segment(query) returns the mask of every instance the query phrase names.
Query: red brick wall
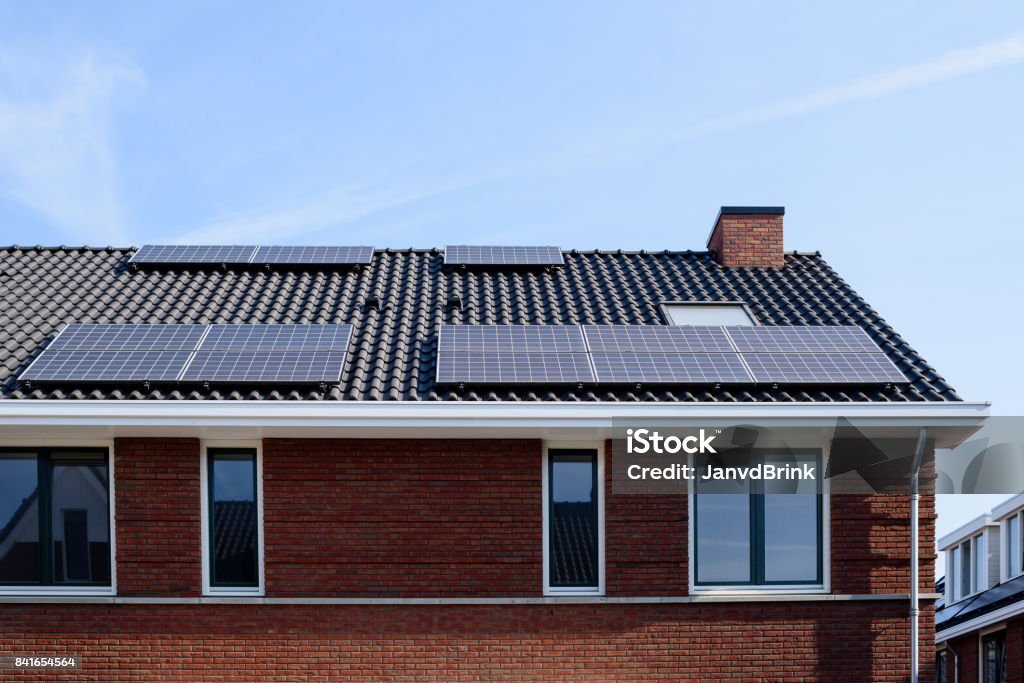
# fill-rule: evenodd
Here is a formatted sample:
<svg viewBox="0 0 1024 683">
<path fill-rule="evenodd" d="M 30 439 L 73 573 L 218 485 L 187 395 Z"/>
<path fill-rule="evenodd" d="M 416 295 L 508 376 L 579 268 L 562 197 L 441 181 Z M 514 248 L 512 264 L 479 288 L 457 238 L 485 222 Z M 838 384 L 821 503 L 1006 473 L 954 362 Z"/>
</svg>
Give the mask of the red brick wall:
<svg viewBox="0 0 1024 683">
<path fill-rule="evenodd" d="M 832 589 L 837 593 L 908 593 L 910 584 L 910 504 L 908 495 L 884 494 L 863 495 L 839 494 L 830 496 Z M 933 496 L 922 496 L 919 505 L 919 590 L 926 593 L 934 593 L 934 539 L 935 509 Z"/>
<path fill-rule="evenodd" d="M 1024 619 L 1018 619 L 1008 623 L 1006 632 L 1007 678 L 1008 683 L 1024 683 Z"/>
<path fill-rule="evenodd" d="M 115 441 L 114 471 L 117 585 L 118 594 L 124 596 L 168 596 L 199 595 L 201 591 L 200 489 L 199 441 L 195 439 L 146 439 L 122 438 Z"/>
<path fill-rule="evenodd" d="M 265 575 L 268 596 L 537 596 L 542 589 L 542 545 L 541 442 L 536 440 L 328 440 L 266 440 L 264 446 Z"/>
<path fill-rule="evenodd" d="M 146 605 L 4 605 L 0 612 L 0 640 L 23 652 L 82 655 L 84 668 L 72 675 L 2 672 L 6 680 L 163 681 L 339 680 L 344 681 L 725 681 L 907 681 L 905 602 L 880 602 L 677 605 L 344 606 Z M 932 677 L 930 666 L 922 671 L 922 681 Z"/>
<path fill-rule="evenodd" d="M 959 664 L 959 680 L 963 683 L 973 683 L 979 680 L 979 641 L 977 632 L 951 641 L 950 645 L 957 652 Z M 947 680 L 951 683 L 955 680 L 954 675 L 954 659 L 950 651 L 948 657 Z"/>
<path fill-rule="evenodd" d="M 688 595 L 688 495 L 613 495 L 611 474 L 613 462 L 612 443 L 609 439 L 605 444 L 605 485 L 606 594 L 610 596 L 645 595 Z"/>
<path fill-rule="evenodd" d="M 762 214 L 721 214 L 708 244 L 708 249 L 715 254 L 716 260 L 723 265 L 731 267 L 756 266 L 765 267 L 780 267 L 784 266 L 783 241 L 783 216 Z"/>
</svg>

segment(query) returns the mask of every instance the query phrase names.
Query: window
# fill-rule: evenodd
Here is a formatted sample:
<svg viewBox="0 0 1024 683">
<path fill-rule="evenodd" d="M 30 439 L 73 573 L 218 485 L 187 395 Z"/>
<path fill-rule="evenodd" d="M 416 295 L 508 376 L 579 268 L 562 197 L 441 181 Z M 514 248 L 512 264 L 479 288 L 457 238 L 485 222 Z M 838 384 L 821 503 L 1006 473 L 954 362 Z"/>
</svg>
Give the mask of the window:
<svg viewBox="0 0 1024 683">
<path fill-rule="evenodd" d="M 751 326 L 755 324 L 753 320 L 742 303 L 717 303 L 713 304 L 696 302 L 683 303 L 677 302 L 669 302 L 662 305 L 669 323 L 675 325 L 740 325 Z"/>
<path fill-rule="evenodd" d="M 1000 631 L 982 637 L 982 683 L 1006 683 L 1006 662 L 1005 631 Z"/>
<path fill-rule="evenodd" d="M 261 589 L 260 535 L 260 489 L 258 473 L 259 461 L 257 450 L 249 448 L 207 448 L 205 482 L 207 527 L 206 531 L 207 549 L 206 573 L 209 591 L 253 593 Z"/>
<path fill-rule="evenodd" d="M 599 593 L 603 582 L 601 575 L 600 472 L 598 451 L 591 449 L 552 449 L 548 451 L 546 467 L 547 494 L 546 509 L 547 589 L 551 592 L 572 592 Z"/>
<path fill-rule="evenodd" d="M 797 480 L 703 479 L 703 475 L 710 463 L 698 461 L 694 503 L 695 567 L 694 579 L 697 586 L 750 586 L 823 585 L 823 504 L 820 485 L 820 455 L 805 452 L 797 455 L 755 453 L 742 461 L 725 453 L 716 465 L 809 465 L 814 468 L 816 479 Z"/>
<path fill-rule="evenodd" d="M 6 586 L 111 587 L 111 532 L 108 454 L 106 450 L 68 449 L 53 450 L 20 449 L 0 451 L 0 583 Z"/>
<path fill-rule="evenodd" d="M 1007 558 L 1006 562 L 1007 566 L 1007 579 L 1020 575 L 1022 573 L 1021 514 L 1023 513 L 1018 512 L 1006 520 L 1006 538 Z"/>
<path fill-rule="evenodd" d="M 936 683 L 947 683 L 947 662 L 946 651 L 943 650 L 937 653 L 936 658 L 935 673 L 936 671 Z"/>
<path fill-rule="evenodd" d="M 947 588 L 951 603 L 970 596 L 984 589 L 985 585 L 987 553 L 985 548 L 986 544 L 983 533 L 964 541 L 950 549 L 947 556 L 948 566 Z"/>
</svg>

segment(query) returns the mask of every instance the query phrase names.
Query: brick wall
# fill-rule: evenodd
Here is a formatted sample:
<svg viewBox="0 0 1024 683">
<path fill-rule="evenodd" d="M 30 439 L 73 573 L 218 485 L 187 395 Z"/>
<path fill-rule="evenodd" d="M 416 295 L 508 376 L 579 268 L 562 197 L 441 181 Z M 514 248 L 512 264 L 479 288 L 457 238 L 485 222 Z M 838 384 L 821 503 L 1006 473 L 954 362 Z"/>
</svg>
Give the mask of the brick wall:
<svg viewBox="0 0 1024 683">
<path fill-rule="evenodd" d="M 200 479 L 199 442 L 195 439 L 146 439 L 122 438 L 115 441 L 114 478 L 115 502 L 117 589 L 121 596 L 194 596 L 201 594 Z"/>
<path fill-rule="evenodd" d="M 586 680 L 905 680 L 909 651 L 906 601 L 791 602 L 787 603 L 389 606 L 377 605 L 0 605 L 0 643 L 11 639 L 22 649 L 87 655 L 93 665 L 74 680 L 200 680 L 212 667 L 224 679 L 328 680 L 330 671 L 347 680 Z M 541 441 L 532 440 L 277 440 L 264 442 L 265 572 L 268 597 L 433 597 L 540 596 L 542 584 Z M 118 592 L 123 596 L 196 596 L 200 591 L 199 442 L 191 439 L 119 439 L 115 445 Z M 687 496 L 614 496 L 606 476 L 606 584 L 609 597 L 687 594 Z M 831 498 L 832 578 L 835 593 L 907 593 L 909 506 L 906 496 L 845 494 Z M 934 500 L 922 499 L 922 590 L 931 590 Z M 933 651 L 933 610 L 922 609 L 921 652 Z M 930 658 L 923 656 L 922 681 L 931 675 Z M 606 473 L 611 471 L 612 448 L 606 444 Z"/>
<path fill-rule="evenodd" d="M 324 440 L 266 440 L 264 446 L 265 575 L 268 596 L 499 596 L 539 595 L 542 584 L 542 542 L 541 441 L 533 440 Z"/>
<path fill-rule="evenodd" d="M 606 594 L 610 596 L 645 595 L 688 595 L 689 571 L 688 546 L 688 495 L 613 495 L 611 474 L 613 462 L 612 443 L 609 439 L 605 444 L 605 485 Z"/>
<path fill-rule="evenodd" d="M 780 267 L 784 266 L 783 243 L 783 216 L 774 214 L 735 214 L 721 213 L 708 243 L 708 249 L 715 254 L 716 260 L 723 265 L 731 267 L 755 266 L 764 267 Z"/>
<path fill-rule="evenodd" d="M 166 605 L 4 605 L 0 612 L 0 642 L 18 642 L 18 650 L 84 656 L 83 668 L 73 674 L 53 674 L 49 680 L 102 681 L 316 681 L 707 681 L 907 681 L 908 664 L 905 602 L 880 602 L 683 605 L 320 606 Z M 5 680 L 46 680 L 36 672 L 7 672 Z M 931 667 L 924 667 L 921 680 L 931 680 Z"/>
</svg>

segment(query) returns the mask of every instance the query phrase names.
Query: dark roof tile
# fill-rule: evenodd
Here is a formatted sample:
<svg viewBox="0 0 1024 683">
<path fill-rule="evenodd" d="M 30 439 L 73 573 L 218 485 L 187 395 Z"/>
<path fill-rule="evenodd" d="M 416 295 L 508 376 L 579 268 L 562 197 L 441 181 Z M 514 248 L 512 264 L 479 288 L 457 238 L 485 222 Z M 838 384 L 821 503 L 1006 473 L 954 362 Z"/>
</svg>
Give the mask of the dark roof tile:
<svg viewBox="0 0 1024 683">
<path fill-rule="evenodd" d="M 785 268 L 724 268 L 704 252 L 568 251 L 564 267 L 545 270 L 464 270 L 445 266 L 439 250 L 377 250 L 372 265 L 358 270 L 203 270 L 167 268 L 134 271 L 127 265 L 132 249 L 92 248 L 9 248 L 0 249 L 0 297 L 0 397 L 11 399 L 165 399 L 366 400 L 682 402 L 931 401 L 959 400 L 954 391 L 817 253 L 787 254 Z M 866 330 L 913 382 L 891 387 L 733 387 L 716 390 L 699 386 L 586 387 L 467 387 L 464 392 L 434 384 L 437 326 L 444 324 L 661 324 L 662 301 L 742 300 L 763 324 L 857 324 Z M 114 387 L 21 387 L 15 379 L 63 325 L 72 322 L 195 323 L 352 323 L 356 326 L 352 350 L 340 386 L 283 388 L 193 387 L 127 385 Z M 370 295 L 380 299 L 379 309 L 362 305 Z M 448 305 L 451 297 L 459 299 L 460 307 Z"/>
</svg>

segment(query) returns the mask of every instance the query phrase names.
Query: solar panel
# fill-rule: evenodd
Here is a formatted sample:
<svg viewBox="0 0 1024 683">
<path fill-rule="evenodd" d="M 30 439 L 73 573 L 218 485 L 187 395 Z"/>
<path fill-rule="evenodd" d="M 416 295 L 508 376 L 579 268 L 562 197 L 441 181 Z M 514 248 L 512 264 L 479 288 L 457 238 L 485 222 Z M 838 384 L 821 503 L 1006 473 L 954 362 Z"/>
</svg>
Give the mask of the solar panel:
<svg viewBox="0 0 1024 683">
<path fill-rule="evenodd" d="M 239 324 L 191 325 L 72 324 L 67 326 L 21 376 L 21 380 L 46 382 L 69 381 L 91 382 L 128 381 L 172 382 L 181 381 L 294 383 L 339 382 L 354 326 L 345 324 L 283 325 Z"/>
<path fill-rule="evenodd" d="M 47 348 L 48 352 L 57 351 L 90 350 L 139 351 L 162 350 L 168 351 L 179 350 L 194 350 L 197 346 L 208 326 L 204 325 L 142 324 L 94 324 L 72 323 L 64 328 Z"/>
<path fill-rule="evenodd" d="M 214 324 L 209 326 L 209 331 L 198 348 L 202 351 L 347 351 L 354 326 L 347 324 Z"/>
<path fill-rule="evenodd" d="M 704 384 L 727 383 L 751 383 L 752 379 L 737 353 L 685 353 L 634 352 L 630 353 L 596 353 L 592 355 L 597 381 L 603 383 L 689 383 Z"/>
<path fill-rule="evenodd" d="M 174 264 L 223 263 L 250 263 L 257 248 L 256 246 L 222 245 L 143 245 L 129 261 L 130 263 Z"/>
<path fill-rule="evenodd" d="M 372 262 L 374 248 L 370 246 L 260 246 L 251 261 L 261 264 L 321 264 L 325 265 L 334 264 L 368 264 Z"/>
<path fill-rule="evenodd" d="M 54 351 L 47 350 L 39 356 L 19 378 L 23 381 L 53 382 L 58 381 L 101 382 L 134 381 L 153 381 L 158 382 L 175 381 L 188 362 L 191 351 L 96 351 L 92 350 Z"/>
<path fill-rule="evenodd" d="M 751 353 L 743 354 L 743 358 L 756 382 L 804 383 L 901 383 L 909 381 L 885 355 L 876 349 L 876 353 Z"/>
<path fill-rule="evenodd" d="M 833 352 L 837 353 L 878 352 L 879 348 L 866 332 L 858 326 L 730 326 L 724 328 L 740 353 L 753 352 Z"/>
<path fill-rule="evenodd" d="M 564 265 L 564 260 L 560 247 L 552 246 L 492 246 L 450 245 L 445 248 L 445 256 L 444 263 L 451 265 Z"/>
<path fill-rule="evenodd" d="M 584 325 L 583 329 L 589 350 L 593 353 L 616 352 L 667 352 L 680 353 L 703 352 L 735 352 L 733 347 L 722 327 L 646 325 Z"/>
<path fill-rule="evenodd" d="M 491 352 L 510 351 L 530 353 L 587 352 L 587 348 L 581 327 L 572 325 L 443 325 L 439 332 L 439 351 L 444 352 L 456 351 L 479 352 Z"/>
<path fill-rule="evenodd" d="M 180 377 L 181 381 L 244 383 L 314 383 L 321 382 L 336 383 L 340 380 L 346 356 L 346 351 L 213 351 L 199 350 Z"/>
<path fill-rule="evenodd" d="M 440 354 L 438 360 L 437 382 L 442 383 L 534 383 L 538 384 L 592 382 L 596 380 L 587 353 L 537 353 L 506 351 L 488 353 L 474 353 L 456 352 Z"/>
</svg>

